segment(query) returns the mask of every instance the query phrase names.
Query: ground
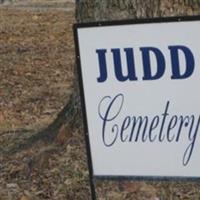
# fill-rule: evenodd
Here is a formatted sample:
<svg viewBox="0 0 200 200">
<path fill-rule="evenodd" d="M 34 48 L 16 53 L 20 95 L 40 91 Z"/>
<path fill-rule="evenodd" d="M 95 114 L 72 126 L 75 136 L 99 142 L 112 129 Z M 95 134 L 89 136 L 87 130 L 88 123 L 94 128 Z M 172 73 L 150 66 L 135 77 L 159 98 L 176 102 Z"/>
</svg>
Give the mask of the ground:
<svg viewBox="0 0 200 200">
<path fill-rule="evenodd" d="M 72 26 L 75 21 L 74 4 L 74 0 L 28 0 L 24 1 L 20 0 L 13 0 L 13 4 L 5 4 L 0 7 L 0 200 L 43 200 L 47 199 L 52 200 L 85 200 L 90 199 L 88 174 L 84 138 L 83 132 L 79 130 L 73 132 L 66 138 L 56 141 L 52 144 L 39 143 L 28 149 L 18 153 L 9 155 L 4 152 L 11 146 L 19 141 L 24 140 L 42 128 L 51 123 L 68 100 L 71 89 L 73 75 L 74 61 L 74 47 Z M 96 181 L 98 199 L 105 200 L 119 200 L 123 199 L 146 200 L 157 200 L 200 199 L 200 185 L 196 183 L 184 182 L 174 182 L 110 181 Z"/>
</svg>

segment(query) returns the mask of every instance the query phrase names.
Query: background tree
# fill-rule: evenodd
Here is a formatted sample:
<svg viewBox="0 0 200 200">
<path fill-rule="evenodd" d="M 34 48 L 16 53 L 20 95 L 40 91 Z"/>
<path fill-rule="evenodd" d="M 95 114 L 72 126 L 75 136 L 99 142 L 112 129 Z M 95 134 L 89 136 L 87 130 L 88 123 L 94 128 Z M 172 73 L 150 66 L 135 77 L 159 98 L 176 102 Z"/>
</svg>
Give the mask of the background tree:
<svg viewBox="0 0 200 200">
<path fill-rule="evenodd" d="M 11 0 L 0 0 L 0 4 L 7 3 L 11 3 L 13 1 Z"/>
</svg>

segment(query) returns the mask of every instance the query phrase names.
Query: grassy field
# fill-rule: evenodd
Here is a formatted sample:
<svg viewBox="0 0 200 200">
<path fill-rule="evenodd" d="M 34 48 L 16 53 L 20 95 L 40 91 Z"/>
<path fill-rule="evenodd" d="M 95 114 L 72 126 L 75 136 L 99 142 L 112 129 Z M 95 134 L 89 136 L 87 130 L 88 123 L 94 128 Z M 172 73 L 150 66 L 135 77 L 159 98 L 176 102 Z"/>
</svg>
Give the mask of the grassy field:
<svg viewBox="0 0 200 200">
<path fill-rule="evenodd" d="M 38 1 L 40 0 L 24 1 L 17 0 L 11 5 L 5 5 L 0 7 L 0 200 L 85 200 L 90 199 L 88 176 L 85 147 L 83 134 L 80 130 L 72 133 L 70 137 L 61 145 L 58 140 L 52 144 L 39 143 L 31 148 L 22 152 L 7 156 L 2 151 L 7 149 L 14 143 L 20 140 L 25 140 L 33 132 L 45 127 L 52 122 L 67 101 L 70 93 L 73 75 L 74 59 L 74 48 L 72 26 L 75 21 L 74 16 L 74 6 L 73 1 L 68 0 L 52 1 L 48 0 Z M 120 200 L 124 199 L 135 200 L 200 200 L 200 183 L 185 182 L 150 182 L 118 181 L 114 182 L 110 181 L 96 181 L 98 199 L 105 200 Z"/>
</svg>

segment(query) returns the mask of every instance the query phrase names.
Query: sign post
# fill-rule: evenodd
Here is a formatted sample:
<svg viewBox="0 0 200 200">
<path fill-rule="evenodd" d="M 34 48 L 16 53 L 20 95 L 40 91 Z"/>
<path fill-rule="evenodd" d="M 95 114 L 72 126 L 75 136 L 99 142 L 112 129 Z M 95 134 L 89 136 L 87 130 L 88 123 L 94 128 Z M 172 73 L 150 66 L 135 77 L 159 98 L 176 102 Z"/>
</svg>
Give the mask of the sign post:
<svg viewBox="0 0 200 200">
<path fill-rule="evenodd" d="M 114 179 L 123 179 L 127 178 L 142 179 L 199 179 L 200 175 L 200 103 L 200 95 L 197 89 L 200 84 L 200 16 L 194 17 L 179 17 L 156 19 L 110 22 L 78 24 L 74 26 L 76 52 L 80 85 L 82 104 L 84 115 L 85 133 L 89 167 L 93 196 L 95 200 L 95 188 L 93 182 L 93 178 Z"/>
</svg>

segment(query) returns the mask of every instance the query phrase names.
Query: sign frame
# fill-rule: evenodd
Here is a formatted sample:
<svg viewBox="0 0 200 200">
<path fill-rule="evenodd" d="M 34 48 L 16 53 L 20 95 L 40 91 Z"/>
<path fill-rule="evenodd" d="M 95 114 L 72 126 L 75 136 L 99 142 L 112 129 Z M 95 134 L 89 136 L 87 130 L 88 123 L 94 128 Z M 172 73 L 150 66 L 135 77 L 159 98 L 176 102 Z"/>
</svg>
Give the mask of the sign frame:
<svg viewBox="0 0 200 200">
<path fill-rule="evenodd" d="M 92 193 L 94 193 L 93 199 L 95 199 L 95 188 L 94 179 L 105 180 L 142 180 L 153 181 L 157 180 L 162 181 L 172 181 L 176 180 L 187 181 L 200 181 L 200 175 L 199 177 L 195 177 L 191 176 L 192 177 L 172 176 L 115 176 L 111 175 L 105 176 L 94 175 L 91 154 L 90 143 L 88 131 L 88 122 L 85 103 L 85 95 L 83 85 L 83 80 L 81 64 L 80 55 L 79 43 L 78 36 L 78 29 L 85 28 L 100 27 L 126 25 L 144 24 L 157 23 L 180 22 L 195 21 L 200 21 L 200 15 L 195 15 L 197 16 L 190 16 L 170 17 L 160 18 L 138 19 L 123 20 L 117 21 L 102 21 L 86 23 L 78 23 L 74 24 L 73 31 L 74 29 L 74 36 L 75 46 L 77 70 L 79 85 L 81 101 L 81 105 L 83 114 L 84 129 L 85 135 L 86 148 L 89 173 Z"/>
</svg>

